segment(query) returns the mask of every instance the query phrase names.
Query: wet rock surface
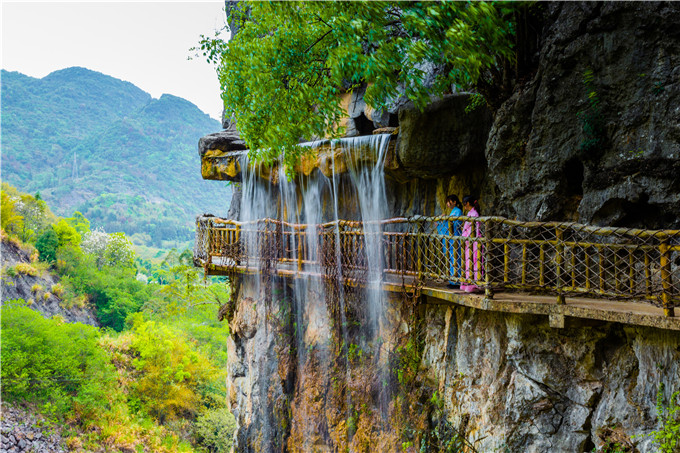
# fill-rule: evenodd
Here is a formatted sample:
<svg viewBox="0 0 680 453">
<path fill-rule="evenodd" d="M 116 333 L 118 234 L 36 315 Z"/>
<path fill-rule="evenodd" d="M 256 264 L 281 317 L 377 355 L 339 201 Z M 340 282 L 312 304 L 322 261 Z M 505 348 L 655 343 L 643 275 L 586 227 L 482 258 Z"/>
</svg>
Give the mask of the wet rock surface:
<svg viewBox="0 0 680 453">
<path fill-rule="evenodd" d="M 2 415 L 0 441 L 0 452 L 5 453 L 65 453 L 67 450 L 63 446 L 64 443 L 57 429 L 44 427 L 43 421 L 24 409 L 3 403 L 2 408 Z"/>
<path fill-rule="evenodd" d="M 513 451 L 590 451 L 595 447 L 602 448 L 607 427 L 616 426 L 640 452 L 657 451 L 648 433 L 658 428 L 656 417 L 656 396 L 661 384 L 665 386 L 664 397 L 667 402 L 671 395 L 668 385 L 676 389 L 680 371 L 678 364 L 680 339 L 675 332 L 639 327 L 627 327 L 614 323 L 573 323 L 562 329 L 552 329 L 543 317 L 494 313 L 459 307 L 432 309 L 427 315 L 432 321 L 444 319 L 443 328 L 429 331 L 426 347 L 427 368 L 437 379 L 449 410 L 459 422 L 467 416 L 467 429 L 480 439 L 480 451 L 492 451 L 506 447 Z M 446 350 L 446 361 L 431 360 Z"/>
<path fill-rule="evenodd" d="M 199 156 L 202 157 L 210 150 L 231 151 L 239 151 L 246 150 L 245 142 L 243 141 L 235 128 L 231 128 L 202 137 L 199 141 Z"/>
<path fill-rule="evenodd" d="M 484 149 L 492 119 L 491 114 L 486 107 L 481 106 L 469 112 L 466 112 L 471 96 L 467 94 L 455 94 L 433 102 L 426 107 L 422 112 L 410 104 L 399 110 L 399 126 L 398 159 L 404 170 L 413 177 L 431 179 L 459 172 L 462 167 L 484 164 Z"/>
</svg>

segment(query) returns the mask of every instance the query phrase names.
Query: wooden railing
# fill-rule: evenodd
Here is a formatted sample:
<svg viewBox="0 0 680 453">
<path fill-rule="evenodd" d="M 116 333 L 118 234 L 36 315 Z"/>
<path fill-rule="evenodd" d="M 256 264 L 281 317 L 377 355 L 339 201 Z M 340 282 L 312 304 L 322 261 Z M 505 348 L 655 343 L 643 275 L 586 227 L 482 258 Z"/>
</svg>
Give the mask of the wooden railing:
<svg viewBox="0 0 680 453">
<path fill-rule="evenodd" d="M 558 303 L 564 303 L 565 297 L 588 296 L 620 301 L 643 300 L 662 307 L 666 316 L 674 316 L 674 307 L 680 305 L 680 231 L 596 227 L 573 223 L 515 221 L 497 217 L 422 217 L 398 218 L 365 224 L 354 221 L 338 221 L 316 225 L 292 224 L 268 218 L 246 223 L 210 217 L 200 217 L 197 221 L 195 260 L 209 271 L 282 270 L 337 275 L 352 281 L 366 280 L 370 262 L 378 263 L 380 272 L 409 279 L 411 285 L 433 282 L 448 282 L 475 287 L 492 299 L 494 292 L 511 290 L 556 295 Z M 452 235 L 459 227 L 467 235 Z"/>
</svg>

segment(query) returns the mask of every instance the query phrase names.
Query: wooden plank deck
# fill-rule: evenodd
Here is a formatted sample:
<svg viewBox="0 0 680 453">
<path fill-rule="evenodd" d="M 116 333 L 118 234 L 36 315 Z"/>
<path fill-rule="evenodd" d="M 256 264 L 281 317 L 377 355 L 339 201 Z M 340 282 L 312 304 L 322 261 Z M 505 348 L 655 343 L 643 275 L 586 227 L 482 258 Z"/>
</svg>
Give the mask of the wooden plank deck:
<svg viewBox="0 0 680 453">
<path fill-rule="evenodd" d="M 634 301 L 601 299 L 581 297 L 565 297 L 565 304 L 558 304 L 556 295 L 539 295 L 515 292 L 498 292 L 490 299 L 482 293 L 470 293 L 448 288 L 445 284 L 427 283 L 420 290 L 420 294 L 427 297 L 427 303 L 458 305 L 483 310 L 507 313 L 544 315 L 549 317 L 550 325 L 556 328 L 564 327 L 566 318 L 575 318 L 585 320 L 594 320 L 680 331 L 680 315 L 665 316 L 663 309 L 648 303 Z M 394 275 L 387 275 L 382 282 L 382 289 L 390 292 L 413 291 L 414 277 L 401 277 Z M 229 275 L 235 271 L 241 274 L 258 274 L 257 267 L 238 266 L 230 269 L 220 264 L 209 264 L 206 268 L 208 275 Z M 299 271 L 292 263 L 280 264 L 276 268 L 277 275 L 286 278 L 323 278 L 322 274 Z M 359 284 L 350 280 L 349 284 Z"/>
<path fill-rule="evenodd" d="M 566 317 L 613 322 L 680 331 L 680 316 L 676 315 L 672 317 L 665 316 L 662 308 L 646 303 L 631 301 L 614 301 L 610 300 L 580 297 L 565 297 L 565 304 L 558 304 L 556 296 L 546 295 L 535 295 L 523 293 L 496 293 L 491 300 L 482 294 L 471 294 L 437 285 L 426 285 L 421 290 L 421 294 L 435 299 L 434 303 L 450 303 L 485 310 L 509 313 L 547 315 L 553 327 L 564 327 Z"/>
</svg>

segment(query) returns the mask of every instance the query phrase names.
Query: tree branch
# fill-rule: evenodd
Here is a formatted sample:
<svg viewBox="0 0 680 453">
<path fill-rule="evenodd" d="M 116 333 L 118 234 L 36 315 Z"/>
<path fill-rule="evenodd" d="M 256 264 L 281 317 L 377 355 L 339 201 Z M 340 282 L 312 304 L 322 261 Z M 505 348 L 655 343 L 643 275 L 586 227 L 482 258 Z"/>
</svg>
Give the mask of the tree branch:
<svg viewBox="0 0 680 453">
<path fill-rule="evenodd" d="M 310 50 L 317 44 L 322 40 L 329 34 L 330 34 L 332 30 L 333 29 L 329 30 L 325 33 L 312 44 L 306 49 L 305 49 L 303 53 L 306 53 Z"/>
</svg>

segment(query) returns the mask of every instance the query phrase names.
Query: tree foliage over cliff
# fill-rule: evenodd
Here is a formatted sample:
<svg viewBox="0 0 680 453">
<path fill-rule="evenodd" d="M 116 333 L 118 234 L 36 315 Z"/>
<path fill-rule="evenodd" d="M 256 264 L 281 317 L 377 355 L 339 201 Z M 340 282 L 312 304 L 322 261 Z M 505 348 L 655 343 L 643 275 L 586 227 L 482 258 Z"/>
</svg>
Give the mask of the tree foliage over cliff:
<svg viewBox="0 0 680 453">
<path fill-rule="evenodd" d="M 344 114 L 339 95 L 367 83 L 365 100 L 376 109 L 382 109 L 393 99 L 403 95 L 422 109 L 433 96 L 449 93 L 454 89 L 469 89 L 482 82 L 486 86 L 498 78 L 504 64 L 513 59 L 513 17 L 510 7 L 486 2 L 243 2 L 240 7 L 232 10 L 230 22 L 238 24 L 238 33 L 228 42 L 204 38 L 201 47 L 208 59 L 217 63 L 226 111 L 235 118 L 239 130 L 249 147 L 266 160 L 277 158 L 283 146 L 295 145 L 300 139 L 340 134 L 339 121 Z M 283 148 L 286 163 L 294 161 L 297 153 Z"/>
</svg>

